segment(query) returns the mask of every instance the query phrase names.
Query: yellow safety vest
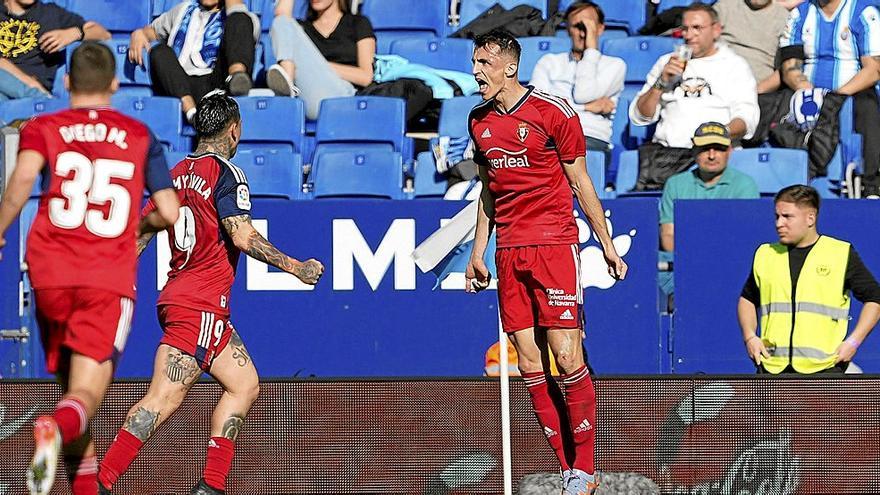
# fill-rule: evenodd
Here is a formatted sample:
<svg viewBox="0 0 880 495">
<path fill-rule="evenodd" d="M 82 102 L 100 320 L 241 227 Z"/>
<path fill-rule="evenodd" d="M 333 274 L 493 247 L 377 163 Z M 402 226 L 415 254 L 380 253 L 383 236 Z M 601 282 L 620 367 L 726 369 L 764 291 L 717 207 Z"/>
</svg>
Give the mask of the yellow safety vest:
<svg viewBox="0 0 880 495">
<path fill-rule="evenodd" d="M 850 248 L 850 243 L 822 235 L 808 254 L 798 279 L 793 307 L 788 248 L 781 244 L 762 244 L 754 256 L 753 272 L 760 294 L 760 335 L 771 356 L 761 362 L 769 373 L 780 373 L 790 363 L 798 373 L 814 373 L 834 366 L 836 349 L 846 337 L 850 303 L 849 293 L 844 294 L 844 282 Z"/>
</svg>

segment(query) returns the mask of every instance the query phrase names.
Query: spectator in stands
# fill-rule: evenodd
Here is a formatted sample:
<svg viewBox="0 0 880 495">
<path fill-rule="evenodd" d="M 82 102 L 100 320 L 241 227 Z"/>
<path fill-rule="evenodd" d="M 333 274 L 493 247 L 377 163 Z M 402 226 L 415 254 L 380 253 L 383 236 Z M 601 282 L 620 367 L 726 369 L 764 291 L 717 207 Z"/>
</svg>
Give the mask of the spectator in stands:
<svg viewBox="0 0 880 495">
<path fill-rule="evenodd" d="M 759 120 L 756 83 L 747 62 L 724 44 L 717 44 L 722 28 L 715 10 L 710 6 L 700 3 L 695 3 L 686 8 L 683 15 L 682 32 L 686 45 L 683 49 L 660 57 L 649 73 L 645 84 L 629 107 L 629 118 L 634 125 L 645 126 L 657 122 L 653 142 L 642 146 L 639 153 L 640 169 L 638 189 L 659 189 L 667 177 L 686 168 L 692 163 L 691 140 L 695 130 L 701 123 L 709 121 L 724 122 L 733 140 L 751 137 Z M 688 48 L 692 51 L 692 60 L 686 60 Z"/>
<path fill-rule="evenodd" d="M 606 152 L 606 166 L 611 164 L 610 145 L 612 130 L 612 117 L 615 111 L 618 98 L 624 87 L 626 64 L 622 59 L 601 54 L 599 50 L 599 39 L 604 31 L 604 13 L 598 5 L 590 0 L 574 2 L 565 13 L 572 48 L 570 53 L 546 54 L 536 64 L 530 83 L 535 88 L 566 99 L 578 114 L 586 139 L 587 149 Z"/>
<path fill-rule="evenodd" d="M 751 177 L 737 170 L 727 166 L 732 149 L 729 131 L 723 124 L 716 122 L 708 122 L 699 126 L 692 138 L 693 150 L 697 168 L 671 176 L 665 183 L 660 204 L 660 231 L 661 261 L 672 261 L 672 253 L 674 249 L 674 201 L 685 199 L 756 199 L 760 197 L 757 184 Z M 673 293 L 673 285 L 671 272 L 660 272 L 659 282 L 661 289 L 668 295 Z"/>
<path fill-rule="evenodd" d="M 809 186 L 795 185 L 782 189 L 775 197 L 776 228 L 779 238 L 779 243 L 761 245 L 755 253 L 751 272 L 742 291 L 737 310 L 743 338 L 749 356 L 755 363 L 760 374 L 844 372 L 859 347 L 880 319 L 880 286 L 849 242 L 818 234 L 817 227 L 820 199 L 817 191 Z M 851 293 L 864 304 L 855 327 L 847 339 Z"/>
<path fill-rule="evenodd" d="M 376 41 L 370 21 L 364 16 L 350 14 L 348 0 L 310 0 L 306 21 L 299 22 L 292 18 L 293 0 L 277 0 L 274 19 L 270 33 L 275 56 L 279 62 L 268 69 L 267 84 L 278 95 L 300 96 L 304 100 L 307 118 L 316 120 L 321 101 L 326 98 L 353 96 L 359 88 L 367 87 L 373 80 L 373 64 L 376 52 Z"/>
<path fill-rule="evenodd" d="M 880 9 L 870 0 L 823 0 L 802 4 L 791 12 L 788 26 L 780 41 L 782 64 L 782 79 L 792 90 L 824 88 L 839 94 L 854 97 L 854 129 L 863 136 L 864 170 L 864 196 L 874 199 L 880 198 L 880 125 L 880 110 L 874 86 L 880 79 Z"/>
<path fill-rule="evenodd" d="M 196 102 L 212 90 L 225 88 L 234 96 L 247 95 L 252 86 L 250 74 L 254 67 L 255 49 L 260 32 L 259 19 L 247 10 L 243 0 L 184 0 L 159 16 L 148 25 L 132 33 L 128 55 L 132 62 L 143 65 L 144 52 L 148 51 L 155 94 L 177 97 L 182 101 L 182 109 L 189 122 L 196 113 Z M 150 45 L 156 41 L 160 42 L 151 49 Z"/>
<path fill-rule="evenodd" d="M 0 61 L 0 101 L 29 97 L 50 97 L 57 69 L 65 63 L 65 47 L 82 40 L 105 40 L 111 37 L 110 33 L 98 23 L 85 20 L 80 16 L 53 3 L 44 3 L 40 0 L 5 0 L 0 7 Z"/>
<path fill-rule="evenodd" d="M 781 4 L 773 0 L 718 0 L 712 7 L 717 11 L 722 28 L 721 40 L 727 43 L 734 52 L 746 60 L 757 82 L 757 91 L 759 95 L 776 91 L 781 85 L 781 78 L 777 69 L 776 60 L 780 37 L 785 29 L 789 14 L 789 10 Z"/>
</svg>

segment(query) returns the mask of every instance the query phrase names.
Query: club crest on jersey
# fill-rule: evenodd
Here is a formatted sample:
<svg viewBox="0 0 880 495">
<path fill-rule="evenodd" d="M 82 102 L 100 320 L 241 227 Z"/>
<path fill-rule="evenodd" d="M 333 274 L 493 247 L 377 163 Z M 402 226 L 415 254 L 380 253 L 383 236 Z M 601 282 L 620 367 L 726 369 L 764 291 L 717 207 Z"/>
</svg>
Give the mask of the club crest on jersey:
<svg viewBox="0 0 880 495">
<path fill-rule="evenodd" d="M 525 141 L 529 133 L 529 131 L 528 124 L 524 123 L 519 123 L 521 124 L 518 124 L 517 132 L 517 136 L 521 142 Z"/>
</svg>

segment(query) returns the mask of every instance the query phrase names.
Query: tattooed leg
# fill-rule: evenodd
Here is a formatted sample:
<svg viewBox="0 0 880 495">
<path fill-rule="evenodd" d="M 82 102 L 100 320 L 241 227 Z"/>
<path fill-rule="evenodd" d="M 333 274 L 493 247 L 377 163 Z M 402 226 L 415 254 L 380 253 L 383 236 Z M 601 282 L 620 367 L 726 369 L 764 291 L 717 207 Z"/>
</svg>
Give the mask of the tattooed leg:
<svg viewBox="0 0 880 495">
<path fill-rule="evenodd" d="M 147 441 L 161 424 L 173 414 L 182 402 L 191 386 L 197 381 L 202 372 L 194 358 L 174 348 L 162 343 L 159 347 L 154 364 L 154 374 L 148 391 L 144 398 L 131 408 L 124 424 L 123 428 L 143 442 Z"/>
<path fill-rule="evenodd" d="M 252 360 L 239 334 L 234 329 L 229 344 L 213 361 L 210 371 L 211 375 L 220 383 L 224 390 L 212 417 L 211 436 L 222 437 L 233 441 L 237 438 L 246 415 L 259 393 L 259 379 Z"/>
</svg>

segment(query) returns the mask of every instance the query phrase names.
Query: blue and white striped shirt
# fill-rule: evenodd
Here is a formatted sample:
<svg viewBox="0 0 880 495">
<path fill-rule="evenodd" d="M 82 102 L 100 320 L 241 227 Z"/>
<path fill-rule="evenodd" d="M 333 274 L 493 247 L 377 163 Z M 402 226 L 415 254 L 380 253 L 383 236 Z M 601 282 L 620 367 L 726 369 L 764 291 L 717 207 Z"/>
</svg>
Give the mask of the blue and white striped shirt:
<svg viewBox="0 0 880 495">
<path fill-rule="evenodd" d="M 780 39 L 780 47 L 803 46 L 805 58 L 804 73 L 814 86 L 835 90 L 841 87 L 854 77 L 861 68 L 860 56 L 880 56 L 880 11 L 875 0 L 843 0 L 829 19 L 813 1 L 803 3 L 791 12 L 787 26 Z"/>
</svg>

